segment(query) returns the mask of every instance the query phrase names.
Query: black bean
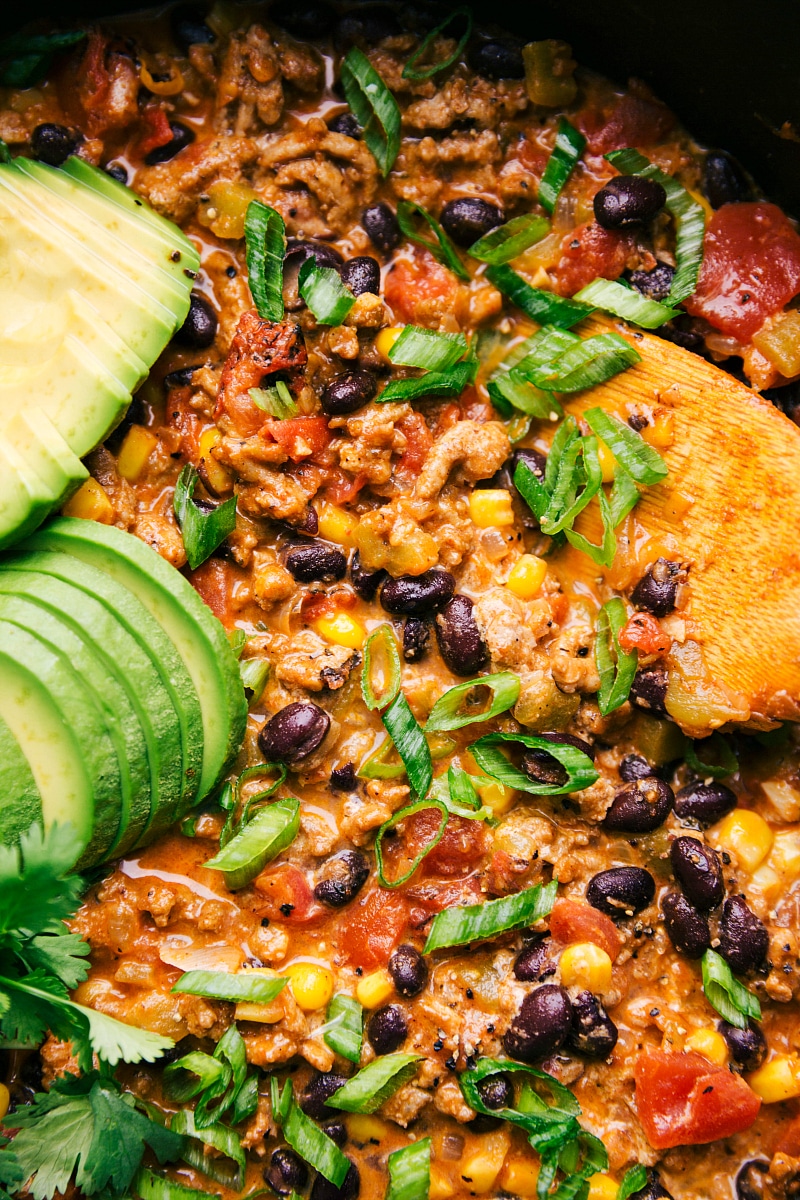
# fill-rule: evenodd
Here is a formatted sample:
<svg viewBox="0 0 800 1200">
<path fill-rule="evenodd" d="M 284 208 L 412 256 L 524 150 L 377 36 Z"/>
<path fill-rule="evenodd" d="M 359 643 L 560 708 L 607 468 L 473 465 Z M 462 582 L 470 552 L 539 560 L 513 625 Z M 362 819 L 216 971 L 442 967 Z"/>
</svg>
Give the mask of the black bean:
<svg viewBox="0 0 800 1200">
<path fill-rule="evenodd" d="M 382 569 L 371 571 L 361 566 L 360 553 L 356 552 L 351 562 L 350 569 L 351 581 L 354 589 L 359 596 L 366 601 L 371 601 L 374 597 L 378 587 L 384 579 L 388 577 L 386 571 Z"/>
<path fill-rule="evenodd" d="M 465 676 L 474 676 L 488 658 L 488 649 L 481 635 L 473 615 L 473 601 L 464 595 L 456 594 L 436 617 L 435 629 L 440 652 L 448 668 L 455 674 Z"/>
<path fill-rule="evenodd" d="M 653 666 L 649 666 L 640 669 L 636 674 L 628 697 L 635 706 L 662 718 L 666 716 L 665 702 L 668 680 L 666 669 Z"/>
<path fill-rule="evenodd" d="M 314 702 L 294 702 L 281 709 L 262 726 L 258 736 L 259 746 L 266 760 L 272 762 L 284 762 L 292 764 L 306 757 L 319 748 L 329 730 L 331 717 Z"/>
<path fill-rule="evenodd" d="M 609 181 L 594 197 L 593 205 L 595 217 L 599 225 L 608 230 L 643 223 L 652 219 L 666 203 L 666 193 L 662 185 L 654 180 L 637 176 L 619 176 Z"/>
<path fill-rule="evenodd" d="M 480 1097 L 485 1107 L 495 1110 L 512 1107 L 514 1099 L 513 1086 L 509 1075 L 503 1072 L 499 1072 L 488 1076 L 478 1082 L 476 1086 Z"/>
<path fill-rule="evenodd" d="M 380 272 L 380 266 L 376 259 L 369 256 L 360 256 L 347 260 L 341 270 L 341 276 L 344 283 L 352 292 L 356 296 L 367 294 L 379 295 L 381 279 Z"/>
<path fill-rule="evenodd" d="M 349 111 L 344 111 L 333 118 L 328 124 L 329 130 L 357 140 L 361 138 L 361 128 L 355 116 Z"/>
<path fill-rule="evenodd" d="M 217 314 L 207 299 L 199 294 L 192 292 L 188 314 L 183 324 L 173 337 L 178 344 L 194 349 L 208 348 L 214 341 L 217 332 L 218 322 Z"/>
<path fill-rule="evenodd" d="M 523 79 L 526 73 L 520 45 L 508 39 L 493 39 L 478 43 L 471 48 L 468 55 L 469 65 L 475 73 L 493 81 L 505 79 Z"/>
<path fill-rule="evenodd" d="M 31 134 L 31 148 L 34 158 L 51 166 L 61 166 L 69 156 L 74 153 L 80 140 L 80 136 L 73 131 L 62 125 L 54 123 L 43 123 L 36 126 Z"/>
<path fill-rule="evenodd" d="M 675 948 L 693 959 L 700 958 L 710 946 L 710 933 L 707 919 L 680 893 L 675 892 L 666 894 L 661 903 L 666 930 Z"/>
<path fill-rule="evenodd" d="M 305 1188 L 308 1181 L 308 1170 L 306 1165 L 296 1152 L 288 1147 L 278 1147 L 273 1153 L 268 1167 L 263 1172 L 264 1179 L 271 1188 L 280 1195 L 289 1195 L 294 1191 L 299 1191 Z"/>
<path fill-rule="evenodd" d="M 395 213 L 386 203 L 380 202 L 365 209 L 362 214 L 361 223 L 365 231 L 375 247 L 383 254 L 387 256 L 398 246 L 401 238 L 400 230 Z"/>
<path fill-rule="evenodd" d="M 468 1123 L 468 1129 L 472 1132 L 480 1134 L 493 1132 L 501 1127 L 502 1123 L 501 1119 L 484 1114 L 479 1114 Z"/>
<path fill-rule="evenodd" d="M 126 186 L 128 182 L 128 173 L 126 169 L 122 164 L 116 163 L 111 163 L 106 166 L 105 173 L 113 179 Z"/>
<path fill-rule="evenodd" d="M 164 145 L 153 149 L 145 157 L 145 165 L 152 166 L 169 161 L 176 157 L 179 152 L 195 141 L 195 135 L 193 130 L 178 122 L 173 121 L 169 123 L 172 136 L 171 140 Z"/>
<path fill-rule="evenodd" d="M 639 270 L 631 272 L 628 278 L 633 288 L 648 298 L 660 302 L 666 301 L 671 289 L 675 269 L 667 264 L 661 263 L 649 271 Z"/>
<path fill-rule="evenodd" d="M 572 1018 L 571 1002 L 565 989 L 556 984 L 543 984 L 525 997 L 520 1008 L 503 1037 L 503 1047 L 511 1057 L 526 1062 L 535 1062 L 550 1054 L 562 1045 L 570 1031 Z"/>
<path fill-rule="evenodd" d="M 661 326 L 655 331 L 657 336 L 693 353 L 704 355 L 705 343 L 702 333 L 694 326 L 693 319 L 686 314 L 673 319 Z"/>
<path fill-rule="evenodd" d="M 498 206 L 478 197 L 462 197 L 446 203 L 441 211 L 440 222 L 446 232 L 458 246 L 468 247 L 495 228 L 503 223 L 504 217 L 502 211 Z"/>
<path fill-rule="evenodd" d="M 636 780 L 617 792 L 612 803 L 603 820 L 604 829 L 619 832 L 644 833 L 653 831 L 663 824 L 672 809 L 674 798 L 673 791 L 668 784 L 654 776 Z"/>
<path fill-rule="evenodd" d="M 181 4 L 169 10 L 170 27 L 173 39 L 180 49 L 186 53 L 193 44 L 209 44 L 213 42 L 216 36 L 207 24 L 204 19 L 207 10 L 205 5 Z"/>
<path fill-rule="evenodd" d="M 341 1186 L 337 1187 L 328 1181 L 323 1175 L 318 1173 L 311 1188 L 310 1200 L 357 1200 L 360 1193 L 360 1176 L 356 1165 L 352 1163 Z"/>
<path fill-rule="evenodd" d="M 428 980 L 428 969 L 423 957 L 416 948 L 408 944 L 402 944 L 393 953 L 388 964 L 388 969 L 398 994 L 406 998 L 414 997 L 423 990 Z"/>
<path fill-rule="evenodd" d="M 323 1131 L 335 1144 L 341 1148 L 347 1143 L 348 1137 L 347 1129 L 343 1121 L 338 1121 L 322 1126 Z"/>
<path fill-rule="evenodd" d="M 630 1200 L 673 1200 L 672 1196 L 662 1185 L 657 1171 L 653 1169 L 647 1171 L 648 1180 L 645 1187 L 636 1192 L 631 1195 Z"/>
<path fill-rule="evenodd" d="M 358 783 L 355 766 L 352 762 L 348 762 L 340 766 L 333 768 L 331 772 L 329 785 L 332 790 L 350 793 L 356 790 Z"/>
<path fill-rule="evenodd" d="M 321 1120 L 327 1117 L 338 1116 L 342 1115 L 338 1111 L 328 1107 L 327 1102 L 347 1081 L 346 1076 L 333 1072 L 316 1074 L 309 1083 L 299 1102 L 302 1111 L 315 1120 Z"/>
<path fill-rule="evenodd" d="M 539 980 L 548 958 L 548 939 L 539 935 L 530 945 L 524 947 L 518 955 L 513 964 L 513 970 L 515 978 L 523 982 L 533 982 Z"/>
<path fill-rule="evenodd" d="M 522 461 L 533 470 L 540 480 L 544 479 L 547 462 L 547 455 L 532 446 L 525 448 L 518 448 L 513 451 L 511 457 L 514 471 L 519 464 Z"/>
<path fill-rule="evenodd" d="M 405 1012 L 399 1005 L 391 1004 L 383 1007 L 372 1013 L 367 1023 L 367 1037 L 376 1053 L 380 1055 L 392 1053 L 398 1050 L 405 1040 L 408 1032 L 408 1022 Z"/>
<path fill-rule="evenodd" d="M 455 585 L 454 577 L 445 570 L 434 568 L 416 576 L 406 575 L 388 579 L 381 588 L 380 597 L 381 605 L 388 613 L 418 616 L 432 612 L 443 607 L 453 596 Z"/>
<path fill-rule="evenodd" d="M 744 171 L 735 158 L 723 151 L 710 151 L 706 158 L 703 183 L 705 192 L 711 206 L 716 209 L 725 204 L 744 201 L 752 198 L 753 192 L 751 185 Z"/>
<path fill-rule="evenodd" d="M 635 754 L 625 755 L 620 763 L 619 772 L 621 778 L 625 783 L 656 776 L 663 779 L 665 768 L 651 765 L 645 758 Z"/>
<path fill-rule="evenodd" d="M 729 788 L 718 782 L 704 783 L 696 781 L 681 788 L 675 796 L 675 813 L 682 820 L 692 819 L 705 828 L 714 823 L 736 807 L 737 803 L 736 794 Z"/>
<path fill-rule="evenodd" d="M 369 866 L 366 859 L 360 852 L 353 850 L 345 850 L 325 863 L 322 877 L 314 888 L 314 894 L 317 900 L 337 908 L 349 903 L 361 890 L 369 875 Z"/>
<path fill-rule="evenodd" d="M 646 610 L 657 617 L 663 617 L 672 612 L 675 606 L 679 577 L 681 569 L 680 564 L 660 557 L 637 584 L 631 595 L 631 601 L 637 608 Z"/>
<path fill-rule="evenodd" d="M 697 839 L 689 836 L 675 838 L 670 847 L 671 865 L 676 878 L 688 900 L 701 911 L 707 911 L 721 903 L 724 897 L 724 883 L 720 858 L 714 849 L 705 845 Z"/>
<path fill-rule="evenodd" d="M 194 372 L 200 367 L 196 366 L 191 366 L 171 372 L 164 376 L 163 382 L 166 390 L 168 391 L 173 388 L 182 387 L 191 385 Z"/>
<path fill-rule="evenodd" d="M 490 478 L 478 481 L 474 486 L 478 488 L 498 489 L 502 488 L 516 493 L 516 487 L 514 483 L 514 472 L 520 461 L 525 462 L 532 469 L 539 479 L 543 479 L 546 466 L 546 455 L 534 448 L 517 448 L 512 454 Z"/>
<path fill-rule="evenodd" d="M 291 547 L 285 559 L 285 566 L 296 581 L 306 583 L 314 581 L 333 581 L 343 579 L 347 569 L 347 560 L 345 555 L 339 548 L 320 542 Z"/>
<path fill-rule="evenodd" d="M 763 1200 L 764 1194 L 764 1177 L 769 1173 L 770 1165 L 767 1160 L 749 1160 L 740 1167 L 735 1178 L 735 1186 L 736 1200 Z"/>
<path fill-rule="evenodd" d="M 743 897 L 735 896 L 725 900 L 719 928 L 719 951 L 736 973 L 743 973 L 762 967 L 770 944 L 767 929 L 761 921 L 750 909 Z"/>
<path fill-rule="evenodd" d="M 589 1058 L 596 1059 L 606 1059 L 618 1041 L 618 1029 L 599 1000 L 590 991 L 582 991 L 572 999 L 572 1026 L 568 1039 L 570 1047 Z"/>
<path fill-rule="evenodd" d="M 430 633 L 430 625 L 424 617 L 410 616 L 405 619 L 403 627 L 403 659 L 407 662 L 414 662 L 421 661 L 427 653 L 429 647 Z"/>
<path fill-rule="evenodd" d="M 758 1069 L 763 1063 L 767 1054 L 767 1042 L 760 1026 L 753 1021 L 749 1022 L 746 1028 L 742 1029 L 736 1027 L 723 1020 L 719 1022 L 718 1028 L 725 1039 L 732 1058 L 740 1068 L 748 1072 Z"/>
<path fill-rule="evenodd" d="M 269 19 L 287 30 L 298 39 L 318 39 L 325 36 L 333 29 L 336 19 L 336 14 L 333 8 L 322 0 L 282 0 L 269 9 Z"/>
<path fill-rule="evenodd" d="M 525 752 L 521 761 L 522 768 L 529 777 L 536 782 L 557 786 L 563 786 L 569 777 L 566 768 L 551 754 L 543 749 L 530 749 Z M 573 735 L 557 732 L 541 732 L 536 735 L 555 744 L 570 745 L 584 753 L 593 761 L 595 754 L 593 746 L 584 740 Z"/>
<path fill-rule="evenodd" d="M 388 37 L 395 37 L 406 31 L 401 27 L 399 17 L 393 5 L 383 4 L 362 4 L 348 11 L 340 18 L 335 35 L 335 44 L 338 49 L 342 50 L 359 41 L 372 45 Z"/>
<path fill-rule="evenodd" d="M 320 399 L 323 410 L 327 414 L 339 416 L 351 413 L 363 407 L 372 400 L 377 390 L 377 382 L 375 376 L 367 371 L 355 369 L 337 375 L 325 388 Z"/>
<path fill-rule="evenodd" d="M 655 882 L 652 875 L 642 867 L 624 866 L 607 869 L 595 875 L 589 883 L 586 894 L 587 900 L 592 906 L 614 918 L 622 918 L 630 916 L 651 904 L 655 895 Z"/>
<path fill-rule="evenodd" d="M 290 238 L 287 242 L 283 271 L 283 296 L 285 308 L 292 313 L 304 307 L 304 302 L 298 292 L 298 277 L 300 268 L 308 259 L 313 258 L 319 267 L 333 268 L 339 270 L 344 262 L 343 256 L 335 248 L 324 242 L 312 240 L 302 240 Z"/>
</svg>

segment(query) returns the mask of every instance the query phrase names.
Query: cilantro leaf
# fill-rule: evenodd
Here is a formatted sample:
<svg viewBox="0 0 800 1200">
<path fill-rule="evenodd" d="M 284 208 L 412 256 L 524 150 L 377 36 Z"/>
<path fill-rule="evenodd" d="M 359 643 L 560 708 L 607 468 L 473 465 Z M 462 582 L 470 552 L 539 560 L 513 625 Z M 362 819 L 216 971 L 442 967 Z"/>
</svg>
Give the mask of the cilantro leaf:
<svg viewBox="0 0 800 1200">
<path fill-rule="evenodd" d="M 16 1192 L 24 1181 L 23 1171 L 12 1148 L 9 1144 L 9 1139 L 0 1136 L 0 1197 L 7 1200 L 10 1192 Z"/>
<path fill-rule="evenodd" d="M 68 998 L 67 990 L 60 981 L 42 970 L 35 970 L 25 977 L 25 986 L 33 989 L 30 996 L 24 996 L 18 989 L 19 980 L 0 977 L 0 995 L 3 999 L 2 1016 L 0 1023 L 0 1031 L 6 1040 L 25 1046 L 41 1042 L 49 1029 L 54 1018 L 53 1001 Z"/>
<path fill-rule="evenodd" d="M 68 932 L 65 927 L 62 933 L 39 935 L 33 938 L 26 945 L 23 952 L 26 962 L 33 967 L 40 967 L 56 976 L 69 989 L 75 988 L 87 978 L 89 971 L 89 964 L 86 959 L 90 952 L 90 947 L 79 934 Z"/>
<path fill-rule="evenodd" d="M 40 825 L 34 824 L 21 835 L 19 847 L 0 846 L 0 936 L 11 933 L 38 934 L 59 926 L 62 921 L 73 914 L 78 908 L 81 880 L 76 876 L 66 877 L 80 853 L 81 845 L 72 826 L 51 826 L 45 835 Z"/>
<path fill-rule="evenodd" d="M 9 1127 L 21 1129 L 14 1140 L 14 1151 L 27 1181 L 27 1189 L 35 1200 L 49 1200 L 57 1192 L 64 1194 L 78 1162 L 84 1159 L 90 1151 L 94 1134 L 91 1104 L 87 1096 L 63 1097 L 41 1114 L 37 1112 L 37 1100 L 27 1111 L 15 1113 L 6 1123 Z"/>
</svg>

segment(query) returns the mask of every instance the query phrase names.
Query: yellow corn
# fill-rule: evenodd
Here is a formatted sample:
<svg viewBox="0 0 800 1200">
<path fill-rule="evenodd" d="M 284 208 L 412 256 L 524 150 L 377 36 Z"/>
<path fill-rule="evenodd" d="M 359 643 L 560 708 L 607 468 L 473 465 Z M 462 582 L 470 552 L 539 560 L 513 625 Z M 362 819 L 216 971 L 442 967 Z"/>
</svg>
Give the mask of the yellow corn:
<svg viewBox="0 0 800 1200">
<path fill-rule="evenodd" d="M 10 1093 L 8 1087 L 4 1084 L 0 1083 L 0 1121 L 3 1120 L 8 1111 L 10 1103 Z"/>
<path fill-rule="evenodd" d="M 158 439 L 151 431 L 140 425 L 133 425 L 125 436 L 118 456 L 117 467 L 120 476 L 130 483 L 135 482 L 140 476 L 150 456 L 158 443 Z"/>
<path fill-rule="evenodd" d="M 492 781 L 476 787 L 483 804 L 492 811 L 495 816 L 501 815 L 513 807 L 516 797 L 515 790 L 496 781 Z"/>
<path fill-rule="evenodd" d="M 788 1055 L 779 1054 L 755 1072 L 748 1076 L 748 1083 L 764 1103 L 776 1103 L 800 1096 L 800 1080 L 798 1076 L 798 1062 Z"/>
<path fill-rule="evenodd" d="M 699 1054 L 716 1065 L 723 1066 L 727 1064 L 728 1058 L 728 1047 L 724 1038 L 718 1031 L 708 1028 L 702 1028 L 696 1030 L 686 1038 L 684 1045 L 685 1050 Z"/>
<path fill-rule="evenodd" d="M 346 612 L 340 611 L 331 616 L 322 616 L 314 624 L 320 635 L 330 642 L 352 649 L 361 649 L 366 639 L 366 631 L 363 625 Z"/>
<path fill-rule="evenodd" d="M 371 1142 L 379 1143 L 392 1131 L 389 1123 L 376 1116 L 365 1114 L 347 1114 L 346 1121 L 349 1138 L 357 1143 L 365 1144 Z"/>
<path fill-rule="evenodd" d="M 430 1185 L 428 1195 L 430 1200 L 446 1200 L 455 1195 L 456 1189 L 447 1175 L 435 1163 L 430 1167 Z"/>
<path fill-rule="evenodd" d="M 67 516 L 92 520 L 105 524 L 112 524 L 114 516 L 114 509 L 106 493 L 96 479 L 89 477 L 62 508 L 63 514 Z"/>
<path fill-rule="evenodd" d="M 771 828 L 761 815 L 751 810 L 739 808 L 727 815 L 721 823 L 717 832 L 717 843 L 721 848 L 734 854 L 738 862 L 746 871 L 751 872 L 757 868 L 769 854 L 773 844 L 773 834 Z"/>
<path fill-rule="evenodd" d="M 547 564 L 544 560 L 533 554 L 523 554 L 514 565 L 509 575 L 506 586 L 517 596 L 524 600 L 531 599 L 539 593 L 547 573 Z"/>
<path fill-rule="evenodd" d="M 353 534 L 358 524 L 358 518 L 337 505 L 327 502 L 322 502 L 318 510 L 318 528 L 319 536 L 325 539 L 350 548 L 354 545 Z"/>
<path fill-rule="evenodd" d="M 531 1158 L 506 1159 L 499 1177 L 498 1182 L 502 1191 L 524 1198 L 536 1196 L 539 1171 L 537 1162 Z"/>
<path fill-rule="evenodd" d="M 611 982 L 612 962 L 606 951 L 591 942 L 569 944 L 563 952 L 560 960 L 561 982 L 566 987 L 576 987 L 596 993 L 602 993 L 608 990 Z"/>
<path fill-rule="evenodd" d="M 660 408 L 655 411 L 652 422 L 645 426 L 641 431 L 642 439 L 655 448 L 665 449 L 670 447 L 674 441 L 674 413 L 667 409 Z"/>
<path fill-rule="evenodd" d="M 474 489 L 469 498 L 470 515 L 474 524 L 480 528 L 499 527 L 513 525 L 515 519 L 510 494 L 506 489 Z"/>
<path fill-rule="evenodd" d="M 618 1184 L 607 1174 L 599 1173 L 590 1177 L 588 1200 L 616 1200 L 618 1189 Z"/>
<path fill-rule="evenodd" d="M 304 1012 L 313 1012 L 326 1007 L 333 994 L 334 980 L 332 972 L 319 964 L 309 963 L 298 963 L 286 968 L 285 975 L 289 978 L 291 990 L 298 1005 Z"/>
<path fill-rule="evenodd" d="M 384 328 L 380 330 L 375 339 L 375 346 L 377 350 L 386 361 L 390 361 L 389 356 L 389 352 L 395 344 L 403 330 L 404 326 L 399 325 Z"/>
<path fill-rule="evenodd" d="M 612 483 L 616 474 L 617 463 L 612 451 L 602 440 L 598 440 L 598 457 L 602 473 L 602 481 L 605 483 Z"/>
<path fill-rule="evenodd" d="M 209 426 L 202 434 L 199 440 L 199 453 L 201 472 L 210 487 L 215 493 L 220 494 L 230 490 L 233 480 L 231 473 L 211 454 L 212 448 L 219 444 L 222 436 L 219 430 L 213 426 Z"/>
<path fill-rule="evenodd" d="M 381 968 L 360 979 L 356 988 L 356 998 L 364 1008 L 373 1009 L 380 1007 L 390 998 L 394 991 L 394 982 L 386 969 Z"/>
<path fill-rule="evenodd" d="M 246 183 L 227 180 L 218 180 L 206 189 L 206 197 L 201 201 L 197 211 L 197 219 L 203 225 L 210 228 L 215 235 L 221 238 L 237 239 L 243 237 L 246 213 L 251 201 L 257 198 L 256 193 Z"/>
<path fill-rule="evenodd" d="M 462 1159 L 460 1165 L 461 1178 L 467 1186 L 466 1190 L 473 1194 L 484 1194 L 492 1189 L 499 1175 L 510 1144 L 510 1135 L 503 1129 L 474 1139 L 473 1146 Z"/>
<path fill-rule="evenodd" d="M 236 1004 L 235 1013 L 235 1019 L 261 1023 L 274 1024 L 283 1019 L 286 1014 L 283 996 L 279 994 L 275 999 L 266 1004 L 243 1001 Z M 278 973 L 270 968 L 245 968 L 236 973 L 246 975 L 250 975 L 255 972 L 269 978 L 276 978 Z"/>
</svg>

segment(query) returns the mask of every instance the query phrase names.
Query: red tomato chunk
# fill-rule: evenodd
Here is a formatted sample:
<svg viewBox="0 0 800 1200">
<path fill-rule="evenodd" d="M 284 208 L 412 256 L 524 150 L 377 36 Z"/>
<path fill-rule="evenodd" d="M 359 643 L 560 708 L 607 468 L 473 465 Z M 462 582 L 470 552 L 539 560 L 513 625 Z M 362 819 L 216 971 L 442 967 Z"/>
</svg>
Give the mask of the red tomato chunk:
<svg viewBox="0 0 800 1200">
<path fill-rule="evenodd" d="M 408 908 L 406 900 L 396 893 L 380 888 L 376 888 L 360 897 L 350 905 L 340 927 L 339 945 L 346 958 L 354 965 L 369 969 L 387 964 L 392 952 L 400 941 L 407 922 Z"/>
<path fill-rule="evenodd" d="M 661 1150 L 683 1145 L 703 1144 L 732 1136 L 749 1128 L 758 1117 L 761 1101 L 742 1078 L 694 1053 L 670 1053 L 648 1049 L 640 1054 L 635 1067 L 636 1099 L 638 1114 L 648 1140 L 655 1149 Z"/>
</svg>

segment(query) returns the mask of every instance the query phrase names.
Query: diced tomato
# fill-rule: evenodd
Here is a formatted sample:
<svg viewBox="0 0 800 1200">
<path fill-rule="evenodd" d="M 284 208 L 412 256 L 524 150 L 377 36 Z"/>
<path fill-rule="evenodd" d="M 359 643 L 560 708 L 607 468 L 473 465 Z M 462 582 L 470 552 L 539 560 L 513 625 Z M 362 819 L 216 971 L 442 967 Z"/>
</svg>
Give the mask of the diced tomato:
<svg viewBox="0 0 800 1200">
<path fill-rule="evenodd" d="M 172 132 L 166 112 L 160 105 L 152 104 L 144 108 L 141 115 L 141 122 L 143 130 L 143 135 L 137 147 L 137 152 L 142 158 L 154 149 L 164 146 L 172 140 Z"/>
<path fill-rule="evenodd" d="M 483 855 L 485 847 L 485 833 L 482 823 L 450 815 L 441 840 L 425 857 L 421 865 L 424 875 L 454 876 L 467 874 Z M 403 823 L 400 836 L 385 843 L 384 851 L 387 861 L 398 860 L 398 874 L 407 867 L 399 865 L 399 859 L 402 854 L 403 863 L 410 863 L 428 845 L 433 841 L 440 826 L 441 814 L 437 809 L 425 809 L 407 818 Z"/>
<path fill-rule="evenodd" d="M 552 937 L 561 943 L 568 944 L 583 942 L 591 942 L 607 952 L 611 960 L 615 960 L 622 947 L 622 939 L 613 922 L 609 917 L 585 903 L 564 898 L 558 898 L 555 902 L 550 918 L 550 929 Z"/>
<path fill-rule="evenodd" d="M 254 881 L 254 887 L 258 895 L 256 911 L 272 920 L 297 924 L 308 924 L 326 915 L 324 908 L 316 902 L 312 890 L 304 873 L 292 864 L 283 864 L 263 871 Z"/>
<path fill-rule="evenodd" d="M 602 154 L 618 149 L 629 147 L 645 148 L 663 141 L 674 125 L 674 117 L 668 108 L 653 98 L 628 92 L 618 102 L 606 120 L 599 124 L 589 115 L 579 119 L 578 124 L 587 139 L 589 148 L 593 153 Z"/>
<path fill-rule="evenodd" d="M 101 136 L 110 130 L 121 130 L 139 117 L 138 102 L 139 78 L 131 57 L 114 49 L 110 38 L 96 29 L 88 36 L 85 53 L 78 69 L 77 85 L 74 94 L 85 115 L 83 126 L 92 138 Z"/>
<path fill-rule="evenodd" d="M 415 246 L 412 258 L 400 259 L 388 274 L 385 286 L 385 300 L 391 307 L 397 319 L 405 322 L 421 324 L 438 324 L 437 316 L 441 313 L 452 312 L 459 289 L 458 281 L 454 274 L 436 261 L 428 251 Z"/>
<path fill-rule="evenodd" d="M 486 898 L 482 890 L 480 877 L 476 874 L 466 878 L 445 883 L 429 880 L 410 883 L 403 888 L 403 894 L 413 905 L 409 918 L 409 924 L 414 928 L 420 928 L 429 921 L 432 915 L 448 908 L 472 905 L 483 902 Z"/>
<path fill-rule="evenodd" d="M 406 440 L 406 446 L 397 464 L 397 471 L 407 478 L 417 476 L 433 444 L 433 438 L 423 415 L 418 412 L 413 412 L 400 420 L 397 425 Z"/>
<path fill-rule="evenodd" d="M 197 463 L 200 456 L 199 441 L 204 426 L 196 411 L 191 405 L 193 391 L 189 386 L 169 389 L 165 411 L 165 423 L 180 433 L 180 451 L 190 461 Z"/>
<path fill-rule="evenodd" d="M 702 1144 L 730 1137 L 749 1128 L 756 1121 L 762 1101 L 741 1077 L 695 1053 L 670 1053 L 658 1050 L 646 1050 L 640 1054 L 635 1065 L 636 1101 L 638 1114 L 648 1140 L 655 1149 L 665 1149 L 677 1146 Z"/>
<path fill-rule="evenodd" d="M 473 420 L 482 423 L 495 419 L 495 414 L 492 404 L 485 401 L 481 398 L 474 386 L 470 385 L 464 390 L 459 399 L 460 419 Z"/>
<path fill-rule="evenodd" d="M 232 564 L 213 556 L 196 569 L 188 574 L 189 581 L 217 618 L 229 627 L 233 625 L 235 614 L 230 607 L 235 584 L 242 579 L 243 573 Z"/>
<path fill-rule="evenodd" d="M 358 597 L 353 591 L 338 590 L 331 594 L 316 592 L 307 592 L 301 602 L 301 613 L 304 622 L 311 624 L 324 616 L 329 617 L 334 615 L 337 611 L 346 610 L 354 607 L 358 602 Z"/>
<path fill-rule="evenodd" d="M 648 613 L 640 612 L 634 614 L 620 631 L 619 638 L 620 647 L 626 652 L 636 648 L 646 655 L 660 655 L 665 653 L 670 649 L 671 639 L 665 634 L 656 618 Z"/>
<path fill-rule="evenodd" d="M 489 892 L 495 896 L 507 895 L 522 889 L 522 877 L 528 870 L 530 865 L 527 860 L 515 858 L 505 850 L 497 850 L 492 854 L 486 876 L 486 884 Z"/>
<path fill-rule="evenodd" d="M 777 312 L 800 291 L 800 236 L 783 212 L 775 205 L 760 201 L 752 203 L 727 204 L 717 210 L 707 228 L 704 243 L 704 256 L 697 289 L 683 304 L 689 313 L 704 318 L 718 330 L 746 342 L 760 327 L 766 318 Z"/>
<path fill-rule="evenodd" d="M 782 1129 L 780 1138 L 775 1148 L 775 1152 L 783 1154 L 794 1158 L 800 1158 L 800 1116 L 796 1116 L 791 1120 L 787 1126 Z"/>
<path fill-rule="evenodd" d="M 561 295 L 570 296 L 596 278 L 616 279 L 622 274 L 634 245 L 633 234 L 624 232 L 605 230 L 594 221 L 578 227 L 564 238 L 561 249 L 561 257 L 553 272 L 555 290 Z"/>
<path fill-rule="evenodd" d="M 392 952 L 399 943 L 408 920 L 408 904 L 404 897 L 393 891 L 381 888 L 375 888 L 350 904 L 343 917 L 340 927 L 338 944 L 348 961 L 354 965 L 370 969 L 387 964 Z"/>
<path fill-rule="evenodd" d="M 298 327 L 290 321 L 271 322 L 261 319 L 255 310 L 248 310 L 241 315 L 221 375 L 214 416 L 217 421 L 225 414 L 238 434 L 245 437 L 257 433 L 264 424 L 264 413 L 249 396 L 250 389 L 262 387 L 265 378 L 284 372 L 293 378 L 307 364 L 307 352 Z"/>
<path fill-rule="evenodd" d="M 518 140 L 513 150 L 513 155 L 519 162 L 523 168 L 539 178 L 543 175 L 549 158 L 548 151 L 534 142 L 524 137 Z"/>
<path fill-rule="evenodd" d="M 296 462 L 315 457 L 325 450 L 331 439 L 326 417 L 296 417 L 282 420 L 267 420 L 261 430 L 261 435 L 280 444 L 291 460 Z"/>
<path fill-rule="evenodd" d="M 342 504 L 352 502 L 367 482 L 366 476 L 362 471 L 351 477 L 340 468 L 330 467 L 328 473 L 328 482 L 325 489 L 325 495 L 333 504 Z"/>
</svg>

